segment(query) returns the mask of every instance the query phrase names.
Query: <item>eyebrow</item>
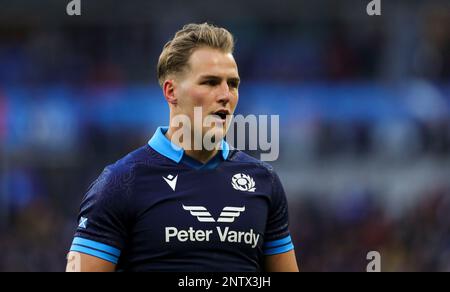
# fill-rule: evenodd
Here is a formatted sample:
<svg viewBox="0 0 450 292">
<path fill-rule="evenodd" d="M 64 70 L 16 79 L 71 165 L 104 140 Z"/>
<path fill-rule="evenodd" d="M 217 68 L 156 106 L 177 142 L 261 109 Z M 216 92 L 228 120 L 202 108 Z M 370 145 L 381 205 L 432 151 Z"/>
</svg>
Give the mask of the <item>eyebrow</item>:
<svg viewBox="0 0 450 292">
<path fill-rule="evenodd" d="M 201 80 L 213 79 L 216 80 L 222 80 L 223 78 L 218 76 L 212 75 L 204 75 L 206 76 L 201 76 L 200 79 Z M 239 83 L 240 83 L 240 78 L 238 77 L 230 77 L 232 78 L 227 78 L 227 81 L 233 81 Z"/>
</svg>

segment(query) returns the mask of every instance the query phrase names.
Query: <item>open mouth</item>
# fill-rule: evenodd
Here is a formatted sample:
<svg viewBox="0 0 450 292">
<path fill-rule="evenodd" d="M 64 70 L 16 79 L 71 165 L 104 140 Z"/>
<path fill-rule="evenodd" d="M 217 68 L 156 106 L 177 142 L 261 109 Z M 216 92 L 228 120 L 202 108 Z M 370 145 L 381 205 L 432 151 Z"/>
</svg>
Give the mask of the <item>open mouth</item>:
<svg viewBox="0 0 450 292">
<path fill-rule="evenodd" d="M 225 120 L 226 120 L 226 117 L 230 114 L 228 110 L 220 110 L 213 113 L 213 115 L 215 115 L 219 117 L 220 119 Z"/>
</svg>

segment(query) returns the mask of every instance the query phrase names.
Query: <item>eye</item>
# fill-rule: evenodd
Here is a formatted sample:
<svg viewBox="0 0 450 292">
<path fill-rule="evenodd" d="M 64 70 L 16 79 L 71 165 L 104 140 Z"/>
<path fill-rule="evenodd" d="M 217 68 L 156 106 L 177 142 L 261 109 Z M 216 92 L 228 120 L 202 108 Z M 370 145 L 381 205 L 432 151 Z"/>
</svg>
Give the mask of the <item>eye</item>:
<svg viewBox="0 0 450 292">
<path fill-rule="evenodd" d="M 214 80 L 210 79 L 212 80 L 207 80 L 201 83 L 202 85 L 215 86 L 219 84 L 217 80 Z"/>
<path fill-rule="evenodd" d="M 228 83 L 231 88 L 237 89 L 239 87 L 239 83 L 236 81 L 231 81 Z"/>
</svg>

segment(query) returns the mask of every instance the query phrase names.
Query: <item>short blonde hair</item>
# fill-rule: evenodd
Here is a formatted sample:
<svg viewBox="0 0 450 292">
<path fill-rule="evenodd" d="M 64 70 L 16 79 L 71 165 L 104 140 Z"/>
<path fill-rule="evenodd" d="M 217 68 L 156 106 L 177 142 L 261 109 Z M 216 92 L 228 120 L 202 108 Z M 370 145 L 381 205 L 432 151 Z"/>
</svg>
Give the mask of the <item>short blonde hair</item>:
<svg viewBox="0 0 450 292">
<path fill-rule="evenodd" d="M 234 49 L 234 37 L 229 31 L 224 28 L 219 27 L 205 23 L 201 24 L 190 24 L 186 25 L 176 33 L 173 39 L 166 43 L 160 56 L 157 68 L 157 75 L 161 88 L 169 75 L 170 75 L 179 73 L 186 69 L 190 57 L 195 50 L 202 47 L 208 47 L 220 50 L 225 53 L 233 53 Z"/>
</svg>

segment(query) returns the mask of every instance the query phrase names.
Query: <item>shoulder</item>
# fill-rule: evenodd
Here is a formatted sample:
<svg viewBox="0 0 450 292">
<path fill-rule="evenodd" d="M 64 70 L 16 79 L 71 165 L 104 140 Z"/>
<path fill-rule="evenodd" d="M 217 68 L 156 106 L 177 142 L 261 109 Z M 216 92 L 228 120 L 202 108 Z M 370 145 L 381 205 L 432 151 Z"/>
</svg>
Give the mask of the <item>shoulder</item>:
<svg viewBox="0 0 450 292">
<path fill-rule="evenodd" d="M 229 159 L 232 162 L 244 164 L 254 167 L 266 173 L 272 179 L 272 183 L 274 183 L 277 178 L 277 175 L 272 165 L 257 159 L 239 150 L 232 150 Z"/>
<path fill-rule="evenodd" d="M 105 169 L 106 172 L 111 178 L 124 180 L 129 180 L 133 178 L 133 176 L 139 174 L 140 170 L 155 167 L 159 165 L 164 162 L 161 158 L 152 148 L 147 145 L 145 145 L 129 153 L 125 156 L 114 163 L 110 165 L 108 165 Z"/>
<path fill-rule="evenodd" d="M 87 196 L 95 195 L 99 196 L 130 195 L 137 177 L 143 168 L 150 167 L 155 163 L 151 152 L 145 145 L 128 154 L 114 163 L 106 166 L 100 175 L 91 185 L 87 194 Z"/>
</svg>

